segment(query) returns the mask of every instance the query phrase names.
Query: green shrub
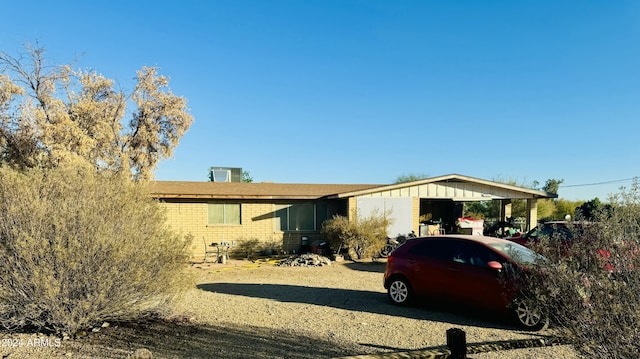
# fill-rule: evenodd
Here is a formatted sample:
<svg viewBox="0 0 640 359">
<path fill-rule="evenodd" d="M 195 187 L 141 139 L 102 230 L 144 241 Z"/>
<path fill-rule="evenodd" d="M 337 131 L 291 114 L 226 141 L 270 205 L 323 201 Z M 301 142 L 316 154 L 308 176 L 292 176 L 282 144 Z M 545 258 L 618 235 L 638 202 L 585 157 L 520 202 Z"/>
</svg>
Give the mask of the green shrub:
<svg viewBox="0 0 640 359">
<path fill-rule="evenodd" d="M 568 247 L 560 238 L 542 238 L 534 249 L 548 258 L 547 263 L 542 263 L 528 283 L 540 304 L 544 306 L 561 334 L 571 341 L 578 352 L 586 357 L 609 358 L 628 358 L 637 357 L 640 350 L 640 242 L 640 189 L 635 182 L 631 189 L 625 189 L 610 198 L 609 206 L 604 206 L 595 213 L 590 213 L 591 220 L 574 229 L 574 239 Z"/>
<path fill-rule="evenodd" d="M 374 213 L 367 217 L 362 217 L 356 214 L 351 222 L 346 216 L 336 215 L 323 223 L 322 233 L 326 235 L 328 241 L 331 247 L 334 251 L 339 251 L 342 249 L 347 249 L 353 258 L 353 254 L 359 259 L 375 256 L 382 248 L 385 244 L 385 240 L 387 236 L 387 228 L 391 223 L 387 216 Z"/>
<path fill-rule="evenodd" d="M 168 301 L 190 282 L 186 272 L 188 257 L 189 239 L 178 236 L 168 229 L 164 211 L 149 195 L 144 186 L 119 176 L 96 174 L 95 169 L 81 167 L 46 170 L 30 169 L 22 173 L 0 166 L 0 297 L 0 325 L 9 329 L 31 327 L 63 334 L 72 334 L 102 321 L 133 320 L 160 311 Z"/>
</svg>

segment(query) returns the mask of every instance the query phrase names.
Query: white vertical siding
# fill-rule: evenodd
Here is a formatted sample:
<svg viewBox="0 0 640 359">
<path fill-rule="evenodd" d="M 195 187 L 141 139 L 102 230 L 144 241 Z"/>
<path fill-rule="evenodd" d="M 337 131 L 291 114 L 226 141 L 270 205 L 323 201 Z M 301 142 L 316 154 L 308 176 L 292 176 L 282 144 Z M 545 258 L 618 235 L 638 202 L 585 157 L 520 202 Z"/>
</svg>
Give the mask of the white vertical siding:
<svg viewBox="0 0 640 359">
<path fill-rule="evenodd" d="M 387 229 L 388 235 L 392 236 L 409 233 L 413 229 L 412 216 L 413 202 L 410 197 L 384 197 L 380 198 L 368 197 L 358 197 L 357 202 L 358 212 L 360 216 L 367 217 L 373 214 L 387 214 L 392 221 L 391 225 Z"/>
<path fill-rule="evenodd" d="M 360 196 L 360 197 L 381 198 L 379 197 L 390 198 L 402 197 L 405 198 L 420 198 L 466 200 L 484 200 L 510 198 L 531 198 L 522 195 L 522 192 L 499 188 L 481 184 L 462 182 L 440 182 L 438 183 L 429 183 L 411 186 L 393 188 Z"/>
</svg>

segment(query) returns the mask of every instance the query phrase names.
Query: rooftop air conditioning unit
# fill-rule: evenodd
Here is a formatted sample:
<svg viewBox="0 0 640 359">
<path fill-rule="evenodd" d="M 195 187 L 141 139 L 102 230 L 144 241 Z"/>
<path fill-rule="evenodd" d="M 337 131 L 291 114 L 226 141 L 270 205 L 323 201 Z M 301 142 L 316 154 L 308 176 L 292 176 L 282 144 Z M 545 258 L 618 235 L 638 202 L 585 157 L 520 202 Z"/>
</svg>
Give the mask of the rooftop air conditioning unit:
<svg viewBox="0 0 640 359">
<path fill-rule="evenodd" d="M 210 180 L 213 182 L 242 182 L 242 168 L 220 167 L 210 167 Z"/>
</svg>

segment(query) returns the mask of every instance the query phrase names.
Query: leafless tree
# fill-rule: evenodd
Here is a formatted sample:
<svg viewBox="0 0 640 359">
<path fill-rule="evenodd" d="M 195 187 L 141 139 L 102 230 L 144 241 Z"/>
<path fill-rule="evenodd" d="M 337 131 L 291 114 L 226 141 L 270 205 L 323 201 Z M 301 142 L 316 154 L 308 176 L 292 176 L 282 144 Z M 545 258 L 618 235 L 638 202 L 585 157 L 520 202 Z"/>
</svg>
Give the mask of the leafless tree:
<svg viewBox="0 0 640 359">
<path fill-rule="evenodd" d="M 193 119 L 188 110 L 186 98 L 174 95 L 168 88 L 169 79 L 158 74 L 158 69 L 154 67 L 144 67 L 137 72 L 135 88 L 130 93 L 114 88 L 114 81 L 93 71 L 73 70 L 71 65 L 49 65 L 43 47 L 25 47 L 26 52 L 16 57 L 0 51 L 0 158 L 6 163 L 22 168 L 39 167 L 48 168 L 57 166 L 64 162 L 84 161 L 94 165 L 98 171 L 130 172 L 132 178 L 140 180 L 151 179 L 158 162 L 171 156 L 180 139 L 189 128 Z M 127 106 L 135 107 L 128 111 Z"/>
</svg>

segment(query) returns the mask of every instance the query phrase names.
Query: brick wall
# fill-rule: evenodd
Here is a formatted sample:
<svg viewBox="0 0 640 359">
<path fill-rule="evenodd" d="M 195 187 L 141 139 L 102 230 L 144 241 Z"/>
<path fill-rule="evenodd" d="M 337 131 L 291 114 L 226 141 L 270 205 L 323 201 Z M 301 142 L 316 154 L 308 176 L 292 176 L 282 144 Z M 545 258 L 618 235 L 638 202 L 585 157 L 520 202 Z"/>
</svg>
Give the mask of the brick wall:
<svg viewBox="0 0 640 359">
<path fill-rule="evenodd" d="M 225 242 L 235 242 L 236 246 L 248 241 L 258 240 L 262 246 L 273 242 L 288 253 L 299 250 L 302 236 L 308 237 L 310 245 L 313 241 L 321 239 L 320 233 L 316 231 L 284 232 L 277 230 L 274 214 L 276 207 L 274 203 L 250 202 L 243 202 L 241 206 L 241 225 L 208 225 L 208 207 L 206 202 L 186 201 L 184 202 L 160 202 L 167 210 L 168 225 L 177 233 L 193 235 L 192 253 L 196 262 L 204 257 L 205 244 Z"/>
</svg>

